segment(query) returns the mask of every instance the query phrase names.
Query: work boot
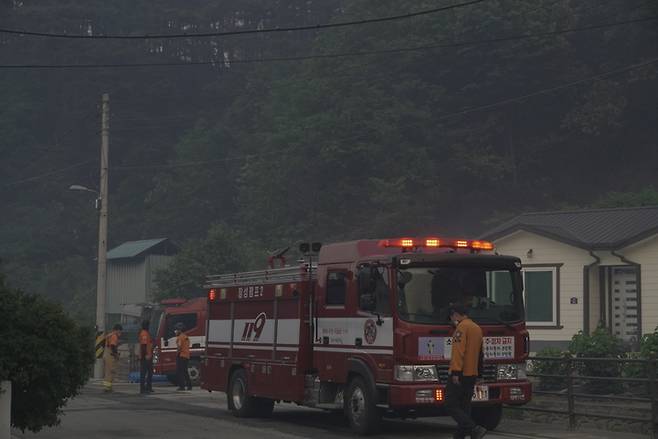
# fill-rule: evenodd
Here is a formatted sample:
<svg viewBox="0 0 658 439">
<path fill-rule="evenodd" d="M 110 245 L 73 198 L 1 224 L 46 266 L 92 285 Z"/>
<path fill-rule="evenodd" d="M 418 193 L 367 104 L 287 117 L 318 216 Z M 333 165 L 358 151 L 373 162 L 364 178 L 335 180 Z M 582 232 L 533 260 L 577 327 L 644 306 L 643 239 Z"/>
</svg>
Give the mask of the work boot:
<svg viewBox="0 0 658 439">
<path fill-rule="evenodd" d="M 471 433 L 471 439 L 480 439 L 484 437 L 486 435 L 487 431 L 484 427 L 480 426 L 475 426 L 477 427 L 474 427 Z"/>
</svg>

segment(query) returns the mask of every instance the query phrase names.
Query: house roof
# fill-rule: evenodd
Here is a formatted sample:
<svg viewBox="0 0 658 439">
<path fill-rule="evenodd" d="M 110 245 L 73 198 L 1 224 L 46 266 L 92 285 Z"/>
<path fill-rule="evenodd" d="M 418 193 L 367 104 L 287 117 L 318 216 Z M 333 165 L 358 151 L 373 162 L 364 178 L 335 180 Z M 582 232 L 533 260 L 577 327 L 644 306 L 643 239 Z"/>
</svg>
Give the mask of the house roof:
<svg viewBox="0 0 658 439">
<path fill-rule="evenodd" d="M 107 252 L 107 260 L 114 259 L 142 257 L 146 254 L 152 254 L 169 255 L 174 254 L 179 250 L 176 246 L 170 242 L 168 238 L 157 238 L 159 239 L 154 239 L 134 241 L 127 241 Z"/>
<path fill-rule="evenodd" d="M 495 240 L 519 230 L 524 230 L 535 233 L 573 245 L 588 249 L 618 249 L 658 233 L 658 206 L 648 206 L 646 207 L 599 209 L 567 211 L 537 212 L 522 214 L 484 233 L 481 238 L 491 240 Z"/>
</svg>

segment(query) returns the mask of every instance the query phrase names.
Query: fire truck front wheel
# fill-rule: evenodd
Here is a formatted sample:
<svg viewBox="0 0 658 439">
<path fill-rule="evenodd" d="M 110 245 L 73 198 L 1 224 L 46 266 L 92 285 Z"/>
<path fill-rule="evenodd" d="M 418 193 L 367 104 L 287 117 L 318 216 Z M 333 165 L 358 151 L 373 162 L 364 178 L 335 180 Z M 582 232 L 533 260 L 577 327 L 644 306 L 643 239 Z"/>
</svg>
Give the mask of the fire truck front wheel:
<svg viewBox="0 0 658 439">
<path fill-rule="evenodd" d="M 270 399 L 253 397 L 248 394 L 248 384 L 245 372 L 242 368 L 232 372 L 229 383 L 227 398 L 229 410 L 237 417 L 267 417 L 271 415 L 274 405 L 274 401 Z"/>
<path fill-rule="evenodd" d="M 366 435 L 376 432 L 379 427 L 381 420 L 381 414 L 376 406 L 375 396 L 361 377 L 357 376 L 352 379 L 348 386 L 346 397 L 344 404 L 345 408 L 345 414 L 353 430 L 359 434 Z"/>
<path fill-rule="evenodd" d="M 502 418 L 502 405 L 494 405 L 492 406 L 488 406 L 472 407 L 472 417 L 476 424 L 480 425 L 489 430 L 494 430 L 499 424 Z"/>
</svg>

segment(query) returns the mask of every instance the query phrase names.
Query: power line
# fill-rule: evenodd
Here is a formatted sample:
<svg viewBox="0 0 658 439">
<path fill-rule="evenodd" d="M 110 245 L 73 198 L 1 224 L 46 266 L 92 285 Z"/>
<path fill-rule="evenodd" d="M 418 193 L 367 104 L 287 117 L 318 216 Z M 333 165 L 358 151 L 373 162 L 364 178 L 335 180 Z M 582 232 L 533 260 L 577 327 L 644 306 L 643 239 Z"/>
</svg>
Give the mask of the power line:
<svg viewBox="0 0 658 439">
<path fill-rule="evenodd" d="M 550 93 L 582 84 L 587 82 L 594 81 L 618 74 L 648 66 L 658 62 L 658 58 L 654 58 L 647 61 L 608 71 L 557 86 L 543 89 L 527 94 L 511 98 L 504 99 L 496 102 L 479 106 L 467 108 L 454 112 L 439 116 L 436 120 L 443 120 L 452 117 L 467 114 L 472 112 L 485 110 L 496 107 L 516 102 L 519 102 L 529 98 Z"/>
<path fill-rule="evenodd" d="M 70 170 L 87 164 L 91 162 L 96 161 L 96 159 L 92 159 L 81 162 L 62 168 L 58 169 L 42 174 L 27 178 L 11 182 L 4 185 L 5 187 L 9 187 L 23 183 L 37 180 Z"/>
<path fill-rule="evenodd" d="M 149 169 L 168 169 L 186 167 L 192 167 L 212 165 L 227 162 L 243 160 L 253 158 L 258 158 L 263 156 L 276 155 L 284 155 L 291 152 L 296 152 L 292 149 L 288 150 L 276 151 L 238 156 L 222 159 L 201 161 L 187 162 L 173 163 L 157 165 L 145 165 L 123 166 L 115 166 L 111 168 L 113 171 L 117 171 Z"/>
<path fill-rule="evenodd" d="M 468 46 L 473 46 L 547 37 L 607 28 L 658 20 L 658 16 L 650 16 L 641 18 L 601 24 L 535 33 L 527 33 L 495 38 L 446 43 L 399 48 L 365 51 L 345 52 L 326 54 L 280 57 L 234 60 L 221 60 L 194 62 L 131 63 L 119 64 L 110 63 L 104 64 L 56 64 L 44 65 L 34 64 L 12 65 L 0 65 L 0 69 L 68 69 L 123 68 L 177 67 L 192 66 L 222 65 L 258 63 L 299 61 L 315 59 L 332 59 L 337 58 L 392 54 Z"/>
<path fill-rule="evenodd" d="M 465 7 L 481 3 L 488 0 L 472 0 L 466 2 L 430 9 L 405 14 L 343 22 L 293 27 L 284 27 L 216 32 L 172 34 L 115 35 L 75 35 L 7 29 L 0 28 L 0 33 L 28 36 L 51 38 L 78 39 L 124 39 L 137 40 L 191 38 L 219 37 L 252 34 L 274 33 L 295 31 L 318 30 L 351 26 L 386 22 L 407 19 Z"/>
<path fill-rule="evenodd" d="M 548 94 L 561 90 L 576 86 L 587 82 L 594 81 L 610 76 L 638 69 L 658 62 L 658 58 L 654 58 L 647 61 L 604 72 L 560 85 L 543 89 L 523 95 L 505 99 L 495 102 L 479 106 L 467 108 L 454 112 L 441 115 L 433 119 L 433 121 L 438 121 L 453 117 L 497 107 L 520 101 L 537 96 Z M 216 160 L 174 163 L 159 165 L 146 165 L 124 166 L 113 167 L 112 169 L 125 171 L 149 169 L 167 169 L 185 167 L 191 167 L 204 166 L 227 162 L 273 155 L 284 155 L 298 151 L 291 148 L 291 149 L 239 156 Z M 340 139 L 343 141 L 348 139 Z"/>
<path fill-rule="evenodd" d="M 454 112 L 445 114 L 433 119 L 437 121 L 478 111 L 482 111 L 516 102 L 519 102 L 532 97 L 548 94 L 588 82 L 598 80 L 610 76 L 634 70 L 654 64 L 658 62 L 658 58 L 654 58 L 647 61 L 604 72 L 564 84 L 539 90 L 531 93 L 479 106 L 467 108 Z M 157 165 L 112 166 L 112 171 L 125 171 L 151 169 L 169 169 L 187 167 L 205 166 L 234 161 L 256 158 L 273 155 L 283 155 L 297 151 L 292 149 L 275 151 L 238 156 L 215 160 L 173 163 Z M 6 187 L 47 177 L 54 174 L 63 172 L 86 164 L 95 160 L 88 160 L 70 166 L 32 177 L 12 182 L 5 185 Z"/>
</svg>

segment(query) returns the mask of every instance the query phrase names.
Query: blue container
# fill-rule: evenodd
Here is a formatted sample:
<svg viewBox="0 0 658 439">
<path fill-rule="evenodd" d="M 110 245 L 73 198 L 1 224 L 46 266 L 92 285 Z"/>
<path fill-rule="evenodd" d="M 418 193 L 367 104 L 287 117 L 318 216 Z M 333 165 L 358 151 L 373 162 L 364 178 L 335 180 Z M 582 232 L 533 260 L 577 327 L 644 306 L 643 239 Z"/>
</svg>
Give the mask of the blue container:
<svg viewBox="0 0 658 439">
<path fill-rule="evenodd" d="M 128 376 L 128 382 L 133 383 L 139 383 L 140 376 L 140 372 L 130 372 Z M 152 382 L 167 382 L 168 380 L 166 375 L 153 375 L 152 378 Z"/>
</svg>

